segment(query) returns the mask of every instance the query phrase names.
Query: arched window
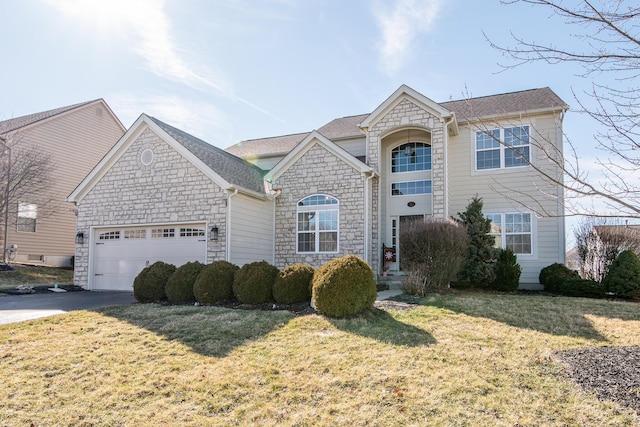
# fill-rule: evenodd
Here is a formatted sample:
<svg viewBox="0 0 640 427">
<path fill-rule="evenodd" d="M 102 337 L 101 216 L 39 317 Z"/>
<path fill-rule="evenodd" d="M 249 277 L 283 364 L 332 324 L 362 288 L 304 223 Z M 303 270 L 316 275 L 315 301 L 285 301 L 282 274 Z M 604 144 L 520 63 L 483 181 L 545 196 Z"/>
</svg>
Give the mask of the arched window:
<svg viewBox="0 0 640 427">
<path fill-rule="evenodd" d="M 391 156 L 391 169 L 392 173 L 410 172 L 427 170 L 431 170 L 432 164 L 431 146 L 427 144 L 419 142 L 407 142 L 409 143 L 402 144 L 392 149 Z"/>
<path fill-rule="evenodd" d="M 329 195 L 318 194 L 309 196 L 299 201 L 297 207 L 297 253 L 332 253 L 338 251 L 339 213 L 339 200 Z"/>
</svg>

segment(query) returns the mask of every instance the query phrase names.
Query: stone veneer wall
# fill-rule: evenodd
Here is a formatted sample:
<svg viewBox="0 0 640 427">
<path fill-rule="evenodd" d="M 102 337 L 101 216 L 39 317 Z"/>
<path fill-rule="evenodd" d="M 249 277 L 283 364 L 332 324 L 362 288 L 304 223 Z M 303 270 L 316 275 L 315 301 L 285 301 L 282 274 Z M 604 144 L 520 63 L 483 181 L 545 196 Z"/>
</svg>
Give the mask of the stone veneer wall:
<svg viewBox="0 0 640 427">
<path fill-rule="evenodd" d="M 88 236 L 91 226 L 105 226 L 162 224 L 174 222 L 190 222 L 195 221 L 216 224 L 219 228 L 219 238 L 217 242 L 208 241 L 208 261 L 225 260 L 226 219 L 226 208 L 224 191 L 181 155 L 148 128 L 133 143 L 123 155 L 78 205 L 77 228 Z M 88 271 L 89 239 L 82 245 L 76 245 L 76 253 L 74 275 L 74 283 L 79 286 L 88 287 Z M 140 161 L 140 154 L 147 148 L 154 150 L 154 161 L 145 167 Z"/>
<path fill-rule="evenodd" d="M 274 182 L 274 187 L 282 188 L 282 193 L 276 200 L 276 233 L 275 258 L 277 268 L 282 268 L 297 263 L 308 263 L 317 268 L 327 261 L 346 254 L 353 254 L 364 258 L 364 203 L 364 176 L 319 144 L 315 144 L 292 166 Z M 298 201 L 313 194 L 327 194 L 339 199 L 339 253 L 323 254 L 297 254 L 296 214 Z"/>
<path fill-rule="evenodd" d="M 437 218 L 446 218 L 445 205 L 445 176 L 444 153 L 444 124 L 443 120 L 420 107 L 405 97 L 398 104 L 373 126 L 367 132 L 368 144 L 368 151 L 367 155 L 368 165 L 380 171 L 380 162 L 381 136 L 394 129 L 400 129 L 405 127 L 416 126 L 430 131 L 432 148 L 432 184 L 433 216 Z M 372 233 L 371 250 L 373 255 L 372 262 L 375 271 L 377 271 L 381 250 L 379 235 L 379 219 L 376 214 L 376 221 L 372 223 Z M 386 195 L 382 194 L 380 198 L 377 197 L 378 190 L 375 198 L 385 204 Z M 374 212 L 379 212 L 379 208 L 375 208 Z"/>
</svg>

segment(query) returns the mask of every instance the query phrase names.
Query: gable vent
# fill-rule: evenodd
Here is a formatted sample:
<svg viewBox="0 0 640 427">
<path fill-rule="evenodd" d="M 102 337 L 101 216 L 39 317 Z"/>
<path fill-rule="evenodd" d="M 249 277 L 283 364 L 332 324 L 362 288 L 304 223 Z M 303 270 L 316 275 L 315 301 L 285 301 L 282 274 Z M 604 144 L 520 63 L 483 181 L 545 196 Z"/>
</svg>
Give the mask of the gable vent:
<svg viewBox="0 0 640 427">
<path fill-rule="evenodd" d="M 101 117 L 103 113 L 103 109 L 99 107 L 97 107 L 96 110 L 96 115 L 100 117 Z"/>
</svg>

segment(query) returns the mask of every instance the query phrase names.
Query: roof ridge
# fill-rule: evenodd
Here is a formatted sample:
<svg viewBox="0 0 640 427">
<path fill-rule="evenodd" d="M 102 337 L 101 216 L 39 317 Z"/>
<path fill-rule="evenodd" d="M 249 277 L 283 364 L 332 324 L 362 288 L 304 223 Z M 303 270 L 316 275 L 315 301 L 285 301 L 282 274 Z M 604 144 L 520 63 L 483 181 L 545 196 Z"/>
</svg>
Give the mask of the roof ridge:
<svg viewBox="0 0 640 427">
<path fill-rule="evenodd" d="M 551 89 L 547 86 L 539 88 L 533 88 L 501 93 L 497 94 L 486 95 L 475 97 L 455 99 L 456 100 L 442 101 L 438 102 L 439 104 L 443 104 L 456 102 L 460 102 L 472 100 L 479 100 L 477 99 L 496 97 L 506 95 L 512 95 L 520 93 L 535 91 L 546 89 Z"/>
<path fill-rule="evenodd" d="M 310 131 L 306 132 L 293 133 L 282 135 L 278 135 L 266 137 L 249 139 L 240 141 L 237 143 L 244 142 L 258 141 L 262 140 L 280 138 L 297 136 L 302 135 L 307 135 L 313 131 Z"/>
</svg>

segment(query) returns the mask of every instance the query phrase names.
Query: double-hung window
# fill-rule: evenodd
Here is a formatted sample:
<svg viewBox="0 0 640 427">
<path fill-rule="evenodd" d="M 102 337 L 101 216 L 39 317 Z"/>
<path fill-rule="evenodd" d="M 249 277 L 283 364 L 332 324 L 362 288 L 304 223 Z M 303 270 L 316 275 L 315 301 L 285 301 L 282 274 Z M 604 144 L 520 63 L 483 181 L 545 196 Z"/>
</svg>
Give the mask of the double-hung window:
<svg viewBox="0 0 640 427">
<path fill-rule="evenodd" d="M 338 199 L 328 195 L 313 195 L 303 199 L 298 202 L 297 211 L 297 253 L 334 253 L 338 251 L 339 213 L 339 204 Z"/>
<path fill-rule="evenodd" d="M 475 139 L 475 152 L 476 170 L 502 169 L 525 166 L 529 164 L 530 158 L 530 141 L 529 126 L 521 126 L 506 128 L 480 131 L 476 132 Z"/>
<path fill-rule="evenodd" d="M 18 205 L 17 228 L 17 232 L 29 232 L 36 233 L 36 225 L 38 214 L 37 204 L 33 204 L 20 202 Z"/>
<path fill-rule="evenodd" d="M 525 255 L 529 255 L 533 254 L 532 219 L 531 213 L 501 213 L 497 214 L 486 214 L 485 216 L 491 220 L 491 230 L 489 234 L 495 236 L 495 246 L 504 249 L 509 248 L 516 254 Z"/>
</svg>

